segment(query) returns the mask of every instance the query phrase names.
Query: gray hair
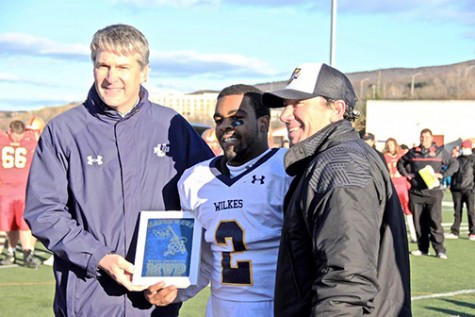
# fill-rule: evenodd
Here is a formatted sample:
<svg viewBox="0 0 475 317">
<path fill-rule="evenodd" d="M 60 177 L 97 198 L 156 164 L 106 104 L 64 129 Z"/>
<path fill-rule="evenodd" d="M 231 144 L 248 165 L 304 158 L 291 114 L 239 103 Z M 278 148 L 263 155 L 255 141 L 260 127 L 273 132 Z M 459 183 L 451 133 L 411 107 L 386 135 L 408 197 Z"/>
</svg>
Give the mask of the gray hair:
<svg viewBox="0 0 475 317">
<path fill-rule="evenodd" d="M 138 61 L 143 70 L 149 63 L 149 56 L 150 54 L 148 41 L 142 33 L 137 29 L 129 25 L 119 24 L 111 25 L 97 31 L 94 35 L 90 45 L 92 62 L 95 62 L 99 50 L 108 51 L 127 56 L 138 54 L 139 56 Z"/>
</svg>

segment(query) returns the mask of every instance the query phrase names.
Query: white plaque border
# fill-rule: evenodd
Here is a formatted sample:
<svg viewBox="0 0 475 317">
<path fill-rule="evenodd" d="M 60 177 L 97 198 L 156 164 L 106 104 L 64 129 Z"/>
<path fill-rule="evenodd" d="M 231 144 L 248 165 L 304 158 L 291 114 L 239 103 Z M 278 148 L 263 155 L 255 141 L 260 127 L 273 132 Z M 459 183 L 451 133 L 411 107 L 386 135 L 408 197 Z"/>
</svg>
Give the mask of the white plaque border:
<svg viewBox="0 0 475 317">
<path fill-rule="evenodd" d="M 161 281 L 165 281 L 166 285 L 174 285 L 178 288 L 186 288 L 191 285 L 196 285 L 198 277 L 201 252 L 202 228 L 198 220 L 191 211 L 141 211 L 140 216 L 139 227 L 133 277 L 132 282 L 135 285 L 140 285 L 149 286 L 157 283 Z M 190 218 L 194 220 L 193 228 L 191 257 L 190 262 L 189 275 L 180 277 L 172 276 L 155 276 L 151 277 L 142 275 L 142 270 L 145 252 L 145 246 L 147 231 L 147 225 L 150 219 L 187 219 Z"/>
</svg>

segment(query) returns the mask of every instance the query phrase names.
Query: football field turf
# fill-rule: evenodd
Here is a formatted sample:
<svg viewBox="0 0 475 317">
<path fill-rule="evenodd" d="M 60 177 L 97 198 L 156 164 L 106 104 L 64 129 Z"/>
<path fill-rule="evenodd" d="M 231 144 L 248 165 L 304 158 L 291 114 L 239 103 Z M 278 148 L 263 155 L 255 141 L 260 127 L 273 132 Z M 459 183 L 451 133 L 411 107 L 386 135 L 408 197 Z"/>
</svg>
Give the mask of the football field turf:
<svg viewBox="0 0 475 317">
<path fill-rule="evenodd" d="M 455 240 L 446 240 L 448 260 L 442 260 L 433 256 L 421 257 L 410 256 L 411 265 L 412 297 L 413 317 L 446 317 L 450 316 L 475 317 L 475 241 L 467 240 L 467 217 L 464 209 L 461 239 Z M 48 317 L 53 316 L 52 309 L 54 286 L 54 280 L 51 267 L 42 266 L 37 270 L 25 268 L 20 266 L 0 267 L 0 317 Z M 204 316 L 204 311 L 209 293 L 208 287 L 196 297 L 185 303 L 179 315 L 183 317 L 195 317 Z M 453 210 L 450 203 L 445 204 L 443 210 L 443 217 L 445 232 L 447 232 L 453 218 Z M 39 251 L 38 256 L 43 259 L 49 257 L 47 253 Z M 417 244 L 409 244 L 410 251 L 417 249 Z M 444 199 L 449 202 L 450 198 L 448 192 Z"/>
</svg>

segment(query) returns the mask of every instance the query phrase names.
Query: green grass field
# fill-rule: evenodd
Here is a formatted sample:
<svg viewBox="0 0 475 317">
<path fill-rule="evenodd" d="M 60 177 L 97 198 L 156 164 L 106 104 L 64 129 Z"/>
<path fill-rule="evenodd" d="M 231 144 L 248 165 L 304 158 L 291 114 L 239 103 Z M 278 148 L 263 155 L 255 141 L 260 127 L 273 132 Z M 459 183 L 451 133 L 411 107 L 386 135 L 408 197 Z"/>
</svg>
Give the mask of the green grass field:
<svg viewBox="0 0 475 317">
<path fill-rule="evenodd" d="M 432 256 L 424 257 L 410 257 L 411 263 L 413 316 L 418 317 L 446 317 L 450 316 L 475 317 L 475 242 L 467 240 L 467 220 L 465 210 L 462 227 L 463 235 L 459 240 L 446 240 L 446 246 L 449 260 L 442 260 Z M 48 317 L 53 316 L 52 307 L 54 288 L 54 280 L 51 267 L 42 266 L 38 270 L 30 269 L 19 266 L 10 268 L 0 267 L 0 317 L 13 317 L 17 316 L 26 317 Z M 184 304 L 180 316 L 184 317 L 192 317 L 203 316 L 210 289 L 205 289 L 197 296 Z M 445 224 L 451 224 L 453 217 L 453 209 L 449 206 L 443 206 L 443 219 Z M 38 256 L 44 259 L 48 257 L 47 253 L 39 251 Z M 448 192 L 443 200 L 450 202 L 450 196 Z M 418 249 L 416 244 L 410 244 L 410 250 Z"/>
</svg>

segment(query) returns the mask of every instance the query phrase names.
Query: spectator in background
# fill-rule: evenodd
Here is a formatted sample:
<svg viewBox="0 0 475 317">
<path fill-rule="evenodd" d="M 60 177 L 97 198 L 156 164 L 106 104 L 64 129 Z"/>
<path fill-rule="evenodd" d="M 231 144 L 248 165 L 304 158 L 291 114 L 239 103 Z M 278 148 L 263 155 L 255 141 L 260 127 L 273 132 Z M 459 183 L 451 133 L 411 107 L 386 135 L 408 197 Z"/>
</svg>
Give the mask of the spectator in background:
<svg viewBox="0 0 475 317">
<path fill-rule="evenodd" d="M 409 151 L 409 147 L 405 144 L 401 144 L 400 147 L 401 151 L 405 154 Z"/>
<path fill-rule="evenodd" d="M 374 134 L 370 133 L 365 133 L 362 137 L 362 138 L 368 145 L 374 149 L 385 165 L 386 165 L 386 161 L 383 153 L 376 149 L 376 143 Z"/>
<path fill-rule="evenodd" d="M 118 24 L 106 27 L 96 32 L 90 45 L 94 82 L 84 103 L 55 117 L 50 121 L 41 135 L 32 165 L 28 183 L 25 217 L 33 232 L 55 256 L 53 268 L 56 280 L 54 314 L 58 316 L 146 316 L 177 317 L 181 303 L 164 307 L 155 307 L 146 300 L 142 291 L 145 287 L 132 284 L 133 266 L 137 240 L 137 228 L 140 212 L 150 210 L 180 210 L 177 182 L 185 169 L 212 156 L 212 152 L 187 121 L 173 109 L 160 106 L 149 101 L 147 91 L 142 85 L 148 78 L 150 53 L 147 39 L 140 31 L 129 25 Z"/>
<path fill-rule="evenodd" d="M 14 120 L 9 124 L 8 136 L 3 136 L 0 142 L 1 157 L 0 176 L 0 230 L 7 232 L 8 240 L 8 248 L 6 257 L 1 261 L 1 265 L 11 265 L 17 262 L 16 253 L 15 252 L 19 239 L 21 243 L 23 254 L 23 265 L 29 268 L 38 268 L 40 263 L 34 256 L 34 249 L 36 241 L 23 217 L 25 206 L 25 193 L 29 171 L 37 142 L 36 138 L 27 136 L 25 132 L 25 124 L 19 120 Z"/>
<path fill-rule="evenodd" d="M 404 213 L 406 217 L 406 222 L 410 233 L 411 241 L 413 243 L 417 242 L 417 238 L 415 229 L 414 225 L 413 216 L 409 207 L 409 196 L 408 192 L 410 185 L 406 178 L 407 177 L 402 176 L 397 169 L 397 162 L 405 153 L 399 146 L 397 142 L 394 138 L 390 138 L 386 140 L 385 145 L 383 152 L 387 164 L 391 179 L 396 189 Z"/>
<path fill-rule="evenodd" d="M 449 176 L 444 176 L 444 178 L 442 180 L 442 186 L 444 190 L 450 188 L 450 187 L 452 176 L 447 175 Z M 460 148 L 458 144 L 451 149 L 451 155 L 453 158 L 457 158 L 460 154 Z M 443 165 L 443 171 L 447 169 L 447 165 Z"/>
<path fill-rule="evenodd" d="M 451 152 L 451 156 L 455 158 L 456 158 L 461 155 L 461 150 L 459 145 L 455 145 L 452 149 Z"/>
<path fill-rule="evenodd" d="M 474 209 L 475 191 L 475 157 L 472 153 L 472 142 L 469 140 L 464 140 L 462 143 L 461 155 L 456 158 L 459 164 L 459 169 L 452 177 L 450 189 L 452 195 L 454 206 L 454 222 L 450 229 L 451 232 L 444 236 L 448 239 L 458 239 L 460 234 L 460 227 L 462 216 L 463 204 L 465 203 L 467 210 L 469 234 L 469 240 L 475 241 L 475 213 Z"/>
<path fill-rule="evenodd" d="M 418 249 L 410 253 L 415 256 L 429 255 L 429 243 L 431 242 L 438 258 L 443 259 L 447 259 L 446 249 L 444 245 L 444 234 L 442 224 L 442 205 L 443 193 L 442 186 L 429 184 L 424 181 L 419 172 L 427 166 L 434 171 L 434 175 L 440 182 L 444 176 L 449 176 L 456 172 L 458 168 L 458 162 L 442 147 L 437 146 L 433 140 L 433 135 L 431 130 L 426 128 L 420 132 L 420 145 L 411 149 L 398 161 L 397 165 L 399 173 L 407 178 L 411 185 L 409 192 L 409 197 L 410 209 L 413 213 L 418 243 Z M 443 170 L 443 165 L 447 165 L 447 170 Z"/>
</svg>

